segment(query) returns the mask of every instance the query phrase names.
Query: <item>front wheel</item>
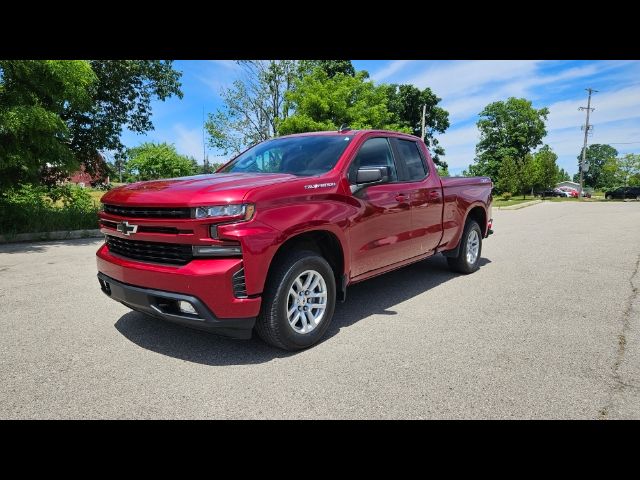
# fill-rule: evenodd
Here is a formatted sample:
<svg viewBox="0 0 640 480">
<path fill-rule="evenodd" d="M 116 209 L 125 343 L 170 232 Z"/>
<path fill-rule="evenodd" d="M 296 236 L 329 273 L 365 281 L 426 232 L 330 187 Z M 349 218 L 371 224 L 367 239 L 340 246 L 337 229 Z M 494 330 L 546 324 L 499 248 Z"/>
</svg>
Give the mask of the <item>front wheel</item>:
<svg viewBox="0 0 640 480">
<path fill-rule="evenodd" d="M 264 341 L 274 346 L 287 350 L 298 350 L 312 346 L 320 340 L 329 326 L 335 309 L 336 291 L 335 279 L 332 269 L 325 259 L 313 251 L 298 251 L 279 259 L 270 275 L 263 296 L 261 312 L 256 322 L 256 331 Z"/>
<path fill-rule="evenodd" d="M 459 253 L 457 257 L 447 257 L 448 264 L 451 270 L 462 273 L 467 274 L 475 272 L 479 267 L 479 263 L 482 246 L 482 232 L 478 224 L 475 220 L 468 220 L 465 226 L 460 243 Z"/>
</svg>

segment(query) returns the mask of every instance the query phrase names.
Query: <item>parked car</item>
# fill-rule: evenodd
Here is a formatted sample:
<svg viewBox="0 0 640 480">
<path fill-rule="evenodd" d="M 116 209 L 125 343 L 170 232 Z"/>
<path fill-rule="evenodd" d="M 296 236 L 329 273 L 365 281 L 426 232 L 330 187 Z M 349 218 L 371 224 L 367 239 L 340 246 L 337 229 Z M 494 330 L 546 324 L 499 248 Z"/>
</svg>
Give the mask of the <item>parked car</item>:
<svg viewBox="0 0 640 480">
<path fill-rule="evenodd" d="M 605 192 L 605 199 L 635 199 L 640 201 L 640 187 L 619 187 L 619 188 Z"/>
<path fill-rule="evenodd" d="M 582 195 L 582 197 L 587 198 L 591 198 L 591 193 L 583 190 Z"/>
<path fill-rule="evenodd" d="M 317 132 L 280 137 L 256 144 L 218 169 L 215 174 L 136 183 L 112 189 L 101 198 L 100 226 L 106 242 L 97 251 L 98 280 L 104 294 L 132 309 L 164 320 L 237 338 L 250 338 L 254 327 L 260 337 L 273 346 L 289 350 L 305 349 L 321 340 L 331 321 L 337 301 L 345 301 L 348 286 L 442 252 L 453 271 L 469 274 L 479 269 L 483 239 L 492 234 L 492 180 L 487 177 L 440 177 L 424 142 L 412 135 L 387 131 L 342 129 L 337 132 Z"/>
<path fill-rule="evenodd" d="M 577 190 L 574 189 L 569 187 L 559 187 L 560 190 L 564 192 L 565 192 L 566 196 L 569 197 L 577 198 L 578 197 L 578 193 Z"/>
<path fill-rule="evenodd" d="M 570 197 L 570 194 L 566 191 L 562 189 L 558 188 L 556 188 L 553 190 L 557 192 L 559 197 Z"/>
<path fill-rule="evenodd" d="M 562 197 L 566 196 L 565 193 L 557 189 L 548 189 L 540 191 L 534 193 L 534 196 L 546 198 L 547 197 Z"/>
</svg>

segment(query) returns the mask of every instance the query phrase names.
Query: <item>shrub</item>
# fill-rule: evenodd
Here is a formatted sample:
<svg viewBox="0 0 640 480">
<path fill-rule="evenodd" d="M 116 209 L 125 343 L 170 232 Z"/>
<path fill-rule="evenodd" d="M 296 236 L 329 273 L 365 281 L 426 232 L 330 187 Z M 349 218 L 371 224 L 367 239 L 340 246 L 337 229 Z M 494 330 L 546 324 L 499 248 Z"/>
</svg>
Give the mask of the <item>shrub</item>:
<svg viewBox="0 0 640 480">
<path fill-rule="evenodd" d="M 27 185 L 20 185 L 10 189 L 0 192 L 0 234 L 36 233 L 62 230 L 93 229 L 98 227 L 98 210 L 88 192 L 78 187 L 69 185 L 50 188 Z"/>
<path fill-rule="evenodd" d="M 502 199 L 506 201 L 510 200 L 512 197 L 512 193 L 508 192 L 506 192 L 502 194 Z"/>
</svg>

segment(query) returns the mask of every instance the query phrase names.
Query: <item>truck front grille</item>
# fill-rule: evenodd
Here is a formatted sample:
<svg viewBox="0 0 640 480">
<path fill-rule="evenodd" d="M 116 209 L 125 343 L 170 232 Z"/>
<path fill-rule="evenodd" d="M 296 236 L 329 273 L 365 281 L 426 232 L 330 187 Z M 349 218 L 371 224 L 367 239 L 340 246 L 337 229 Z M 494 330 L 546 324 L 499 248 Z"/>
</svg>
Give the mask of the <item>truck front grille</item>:
<svg viewBox="0 0 640 480">
<path fill-rule="evenodd" d="M 126 207 L 104 204 L 104 212 L 124 217 L 137 218 L 191 218 L 191 208 L 167 208 L 145 207 Z"/>
<path fill-rule="evenodd" d="M 191 245 L 168 243 L 138 241 L 132 240 L 127 240 L 117 237 L 106 235 L 106 242 L 110 252 L 114 253 L 123 257 L 135 260 L 158 263 L 163 263 L 179 265 L 184 265 L 193 259 L 192 250 Z"/>
</svg>

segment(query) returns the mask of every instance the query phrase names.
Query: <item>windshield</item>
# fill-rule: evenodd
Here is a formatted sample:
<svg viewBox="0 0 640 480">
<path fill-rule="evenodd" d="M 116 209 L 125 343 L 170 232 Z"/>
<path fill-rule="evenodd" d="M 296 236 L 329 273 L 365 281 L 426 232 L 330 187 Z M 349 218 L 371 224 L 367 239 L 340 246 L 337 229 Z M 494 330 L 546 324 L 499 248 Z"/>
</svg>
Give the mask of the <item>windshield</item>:
<svg viewBox="0 0 640 480">
<path fill-rule="evenodd" d="M 256 145 L 237 157 L 218 172 L 223 173 L 287 173 L 299 176 L 311 176 L 325 173 L 332 169 L 349 143 L 352 137 L 341 135 L 315 135 L 272 139 Z"/>
</svg>

